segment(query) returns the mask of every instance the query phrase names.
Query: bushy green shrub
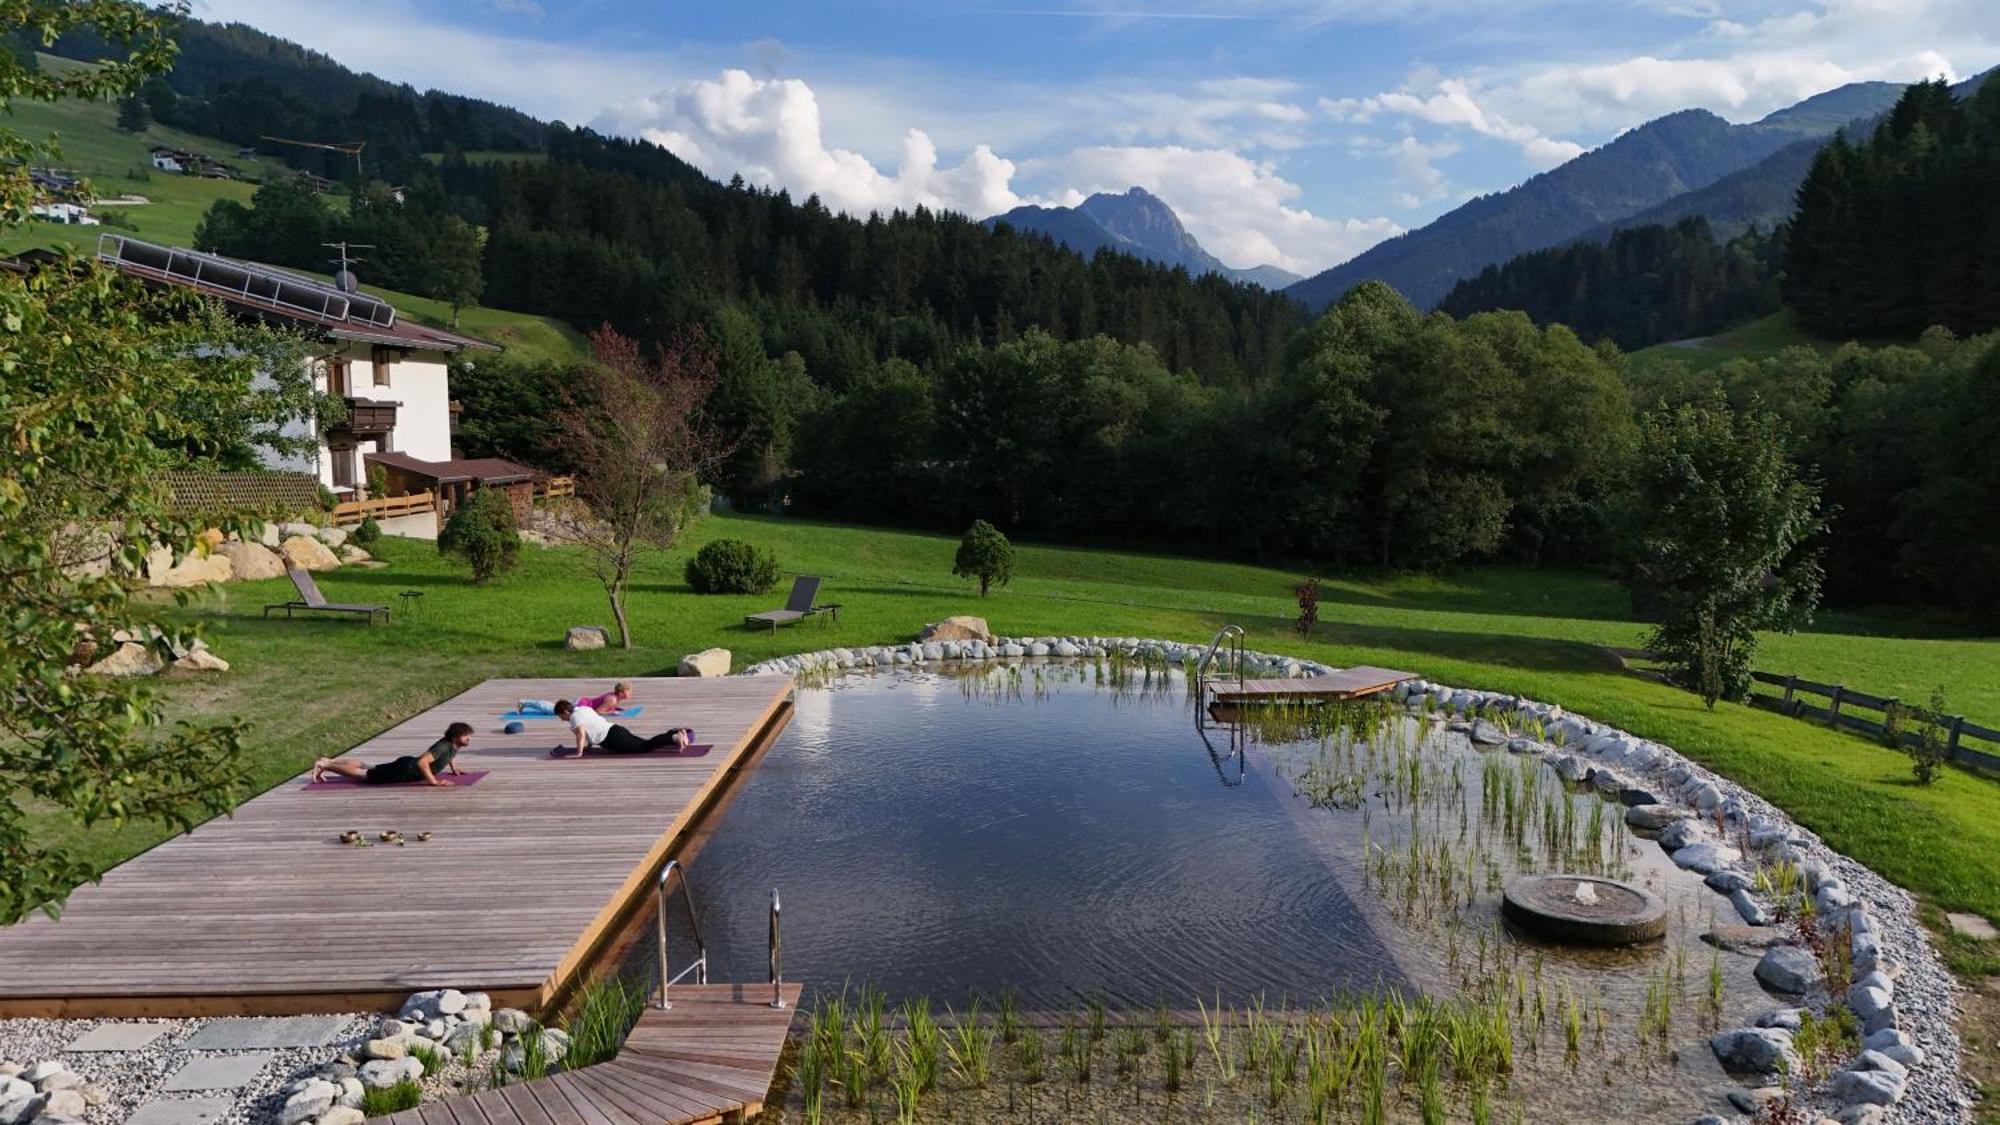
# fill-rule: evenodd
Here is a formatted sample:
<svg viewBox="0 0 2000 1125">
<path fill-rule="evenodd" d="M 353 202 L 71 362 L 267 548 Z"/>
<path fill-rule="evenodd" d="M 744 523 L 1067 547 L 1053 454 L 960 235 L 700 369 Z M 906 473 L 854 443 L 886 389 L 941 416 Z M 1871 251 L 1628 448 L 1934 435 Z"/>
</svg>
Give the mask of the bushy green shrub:
<svg viewBox="0 0 2000 1125">
<path fill-rule="evenodd" d="M 374 543 L 380 539 L 382 533 L 379 525 L 372 516 L 368 516 L 352 531 L 350 538 L 357 544 L 365 547 Z"/>
<path fill-rule="evenodd" d="M 684 573 L 687 582 L 698 594 L 763 593 L 773 589 L 779 577 L 779 567 L 774 553 L 736 539 L 718 539 L 705 544 L 686 564 Z"/>
<path fill-rule="evenodd" d="M 512 505 L 503 491 L 484 487 L 476 492 L 454 512 L 437 540 L 440 553 L 459 557 L 471 567 L 474 583 L 484 583 L 495 575 L 512 569 L 518 556 L 520 540 Z"/>
</svg>

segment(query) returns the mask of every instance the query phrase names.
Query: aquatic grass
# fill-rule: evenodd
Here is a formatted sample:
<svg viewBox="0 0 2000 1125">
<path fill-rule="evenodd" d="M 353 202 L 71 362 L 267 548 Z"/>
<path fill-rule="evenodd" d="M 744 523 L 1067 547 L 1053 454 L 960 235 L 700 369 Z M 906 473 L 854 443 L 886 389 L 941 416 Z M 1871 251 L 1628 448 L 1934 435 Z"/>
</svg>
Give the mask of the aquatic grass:
<svg viewBox="0 0 2000 1125">
<path fill-rule="evenodd" d="M 416 1108 L 421 1102 L 423 1094 L 421 1083 L 413 1079 L 404 1079 L 386 1087 L 364 1087 L 360 1109 L 366 1117 L 380 1117 Z"/>
<path fill-rule="evenodd" d="M 1038 1031 L 1031 1029 L 1017 1038 L 1014 1045 L 1016 1063 L 1024 1083 L 1031 1086 L 1040 1084 L 1045 1080 L 1046 1072 L 1042 1038 Z"/>
<path fill-rule="evenodd" d="M 575 1014 L 564 1027 L 571 1041 L 564 1057 L 565 1067 L 572 1069 L 594 1065 L 614 1057 L 645 1007 L 650 989 L 633 980 L 617 976 L 595 978 L 584 986 L 574 1006 Z"/>
<path fill-rule="evenodd" d="M 1161 1085 L 1170 1098 L 1180 1092 L 1188 1059 L 1192 1056 L 1191 1033 L 1184 1033 L 1189 1040 L 1188 1049 L 1185 1055 L 1179 1044 L 1168 1041 L 1160 1053 Z"/>
<path fill-rule="evenodd" d="M 908 1068 L 919 1081 L 919 1093 L 927 1093 L 934 1089 L 940 1070 L 942 1038 L 940 1029 L 934 1017 L 927 997 L 915 997 L 905 1001 L 900 1010 L 905 1026 L 902 1041 L 908 1048 Z"/>
<path fill-rule="evenodd" d="M 927 1089 L 923 1065 L 911 1041 L 904 1039 L 897 1042 L 894 1052 L 894 1065 L 890 1080 L 895 1099 L 898 1125 L 914 1125 L 923 1092 Z"/>
<path fill-rule="evenodd" d="M 1102 1041 L 1106 1034 L 1107 1004 L 1103 991 L 1094 991 L 1089 994 L 1087 1002 L 1087 1024 L 1090 1041 L 1094 1043 Z"/>
<path fill-rule="evenodd" d="M 944 1044 L 954 1073 L 963 1084 L 975 1089 L 984 1088 L 991 1079 L 992 1057 L 996 1035 L 995 1029 L 980 1022 L 980 1003 L 975 999 L 964 1018 L 951 1017 L 953 1022 Z"/>
<path fill-rule="evenodd" d="M 824 1118 L 826 1090 L 828 1079 L 828 1062 L 822 1036 L 808 1033 L 800 1047 L 795 1073 L 801 1094 L 803 1115 L 808 1125 L 820 1125 Z"/>
<path fill-rule="evenodd" d="M 1203 1038 L 1216 1064 L 1218 1073 L 1226 1082 L 1235 1078 L 1235 1065 L 1230 1039 L 1230 1030 L 1225 1021 L 1219 999 L 1213 1012 L 1197 997 L 1198 1010 L 1201 1021 Z"/>
<path fill-rule="evenodd" d="M 1080 1031 L 1076 1024 L 1066 1019 L 1062 1027 L 1059 1040 L 1058 1058 L 1066 1076 L 1072 1084 L 1080 1086 L 1091 1082 L 1094 1051 L 1086 1030 Z"/>
</svg>

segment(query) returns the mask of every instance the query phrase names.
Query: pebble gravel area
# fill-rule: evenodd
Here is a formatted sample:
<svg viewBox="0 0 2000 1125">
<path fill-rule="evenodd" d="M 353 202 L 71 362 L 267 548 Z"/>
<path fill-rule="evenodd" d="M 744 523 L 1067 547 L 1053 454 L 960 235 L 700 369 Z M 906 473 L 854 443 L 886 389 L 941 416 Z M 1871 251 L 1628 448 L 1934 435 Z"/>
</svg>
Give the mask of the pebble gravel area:
<svg viewBox="0 0 2000 1125">
<path fill-rule="evenodd" d="M 120 1125 L 144 1103 L 157 1099 L 234 1098 L 234 1104 L 221 1125 L 239 1125 L 276 1121 L 277 1093 L 300 1076 L 318 1069 L 332 1058 L 361 1042 L 380 1015 L 351 1014 L 331 1045 L 257 1050 L 270 1058 L 252 1083 L 232 1091 L 160 1093 L 158 1088 L 189 1061 L 199 1058 L 241 1055 L 246 1051 L 196 1051 L 183 1046 L 209 1019 L 122 1021 L 95 1019 L 0 1019 L 0 1060 L 28 1066 L 53 1059 L 108 1095 L 102 1104 L 88 1108 L 83 1119 L 89 1125 Z M 167 1032 L 146 1046 L 129 1051 L 69 1051 L 67 1046 L 103 1023 L 147 1023 L 167 1028 Z"/>
<path fill-rule="evenodd" d="M 1922 1050 L 1921 1060 L 1910 1067 L 1898 1101 L 1888 1106 L 1843 1104 L 1822 1086 L 1805 1096 L 1806 1121 L 1836 1121 L 1843 1125 L 1959 1125 L 1970 1121 L 1976 1094 L 1962 1068 L 1957 1022 L 1959 986 L 1928 941 L 1911 894 L 1837 851 L 1764 799 L 1669 748 L 1582 719 L 1581 724 L 1591 735 L 1617 736 L 1648 749 L 1642 781 L 1676 776 L 1683 787 L 1712 786 L 1716 805 L 1735 809 L 1741 822 L 1782 826 L 1789 859 L 1842 887 L 1871 918 L 1880 941 L 1881 961 L 1894 979 L 1895 1024 Z M 814 680 L 848 671 L 1046 657 L 1092 659 L 1117 655 L 1185 669 L 1203 657 L 1205 645 L 1139 638 L 1052 636 L 916 643 L 800 653 L 755 664 L 738 674 L 789 674 Z M 1416 681 L 1393 693 L 1396 701 L 1441 713 L 1472 715 L 1478 708 L 1493 707 L 1555 719 L 1564 716 L 1561 706 Z M 1322 675 L 1334 670 L 1315 661 L 1248 651 L 1243 657 L 1245 675 L 1299 677 Z M 1823 1009 L 1830 1000 L 1822 991 L 1808 1002 Z M 1711 1120 L 1748 1122 L 1750 1118 L 1719 1115 Z"/>
</svg>

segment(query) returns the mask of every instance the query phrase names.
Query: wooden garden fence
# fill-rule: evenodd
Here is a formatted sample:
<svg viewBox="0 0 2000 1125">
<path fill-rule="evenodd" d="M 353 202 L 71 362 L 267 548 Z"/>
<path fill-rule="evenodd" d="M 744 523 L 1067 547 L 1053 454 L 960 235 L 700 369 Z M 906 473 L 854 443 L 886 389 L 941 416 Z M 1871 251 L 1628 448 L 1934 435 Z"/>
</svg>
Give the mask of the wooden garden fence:
<svg viewBox="0 0 2000 1125">
<path fill-rule="evenodd" d="M 1891 737 L 1908 746 L 1919 741 L 1913 728 L 1924 720 L 1924 709 L 1892 697 L 1885 697 L 1834 684 L 1819 683 L 1796 676 L 1754 672 L 1753 681 L 1782 689 L 1782 695 L 1752 691 L 1751 704 L 1794 717 L 1823 722 L 1832 727 L 1857 731 L 1885 741 Z M 1968 721 L 1964 716 L 1940 716 L 1940 721 L 1950 760 L 1988 770 L 2000 770 L 2000 731 Z M 1820 705 L 1809 701 L 1807 695 L 1825 700 Z M 1970 745 L 1974 740 L 1987 744 L 1983 748 Z"/>
<path fill-rule="evenodd" d="M 346 501 L 335 505 L 332 514 L 332 523 L 336 526 L 358 525 L 369 517 L 383 519 L 437 511 L 436 495 L 429 491 L 414 494 L 357 501 Z"/>
</svg>

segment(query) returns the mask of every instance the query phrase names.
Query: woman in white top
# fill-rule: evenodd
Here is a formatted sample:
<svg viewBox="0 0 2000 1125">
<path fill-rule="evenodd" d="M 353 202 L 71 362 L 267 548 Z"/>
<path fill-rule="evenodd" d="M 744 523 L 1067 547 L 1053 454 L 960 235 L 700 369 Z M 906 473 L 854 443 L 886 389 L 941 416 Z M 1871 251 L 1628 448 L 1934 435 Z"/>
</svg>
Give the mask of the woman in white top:
<svg viewBox="0 0 2000 1125">
<path fill-rule="evenodd" d="M 641 738 L 622 725 L 611 723 L 592 707 L 578 706 L 567 699 L 555 702 L 554 715 L 567 723 L 574 735 L 575 752 L 568 756 L 581 758 L 590 747 L 599 747 L 610 753 L 647 753 L 666 748 L 678 751 L 691 743 L 690 728 L 673 728 L 650 738 Z"/>
</svg>

